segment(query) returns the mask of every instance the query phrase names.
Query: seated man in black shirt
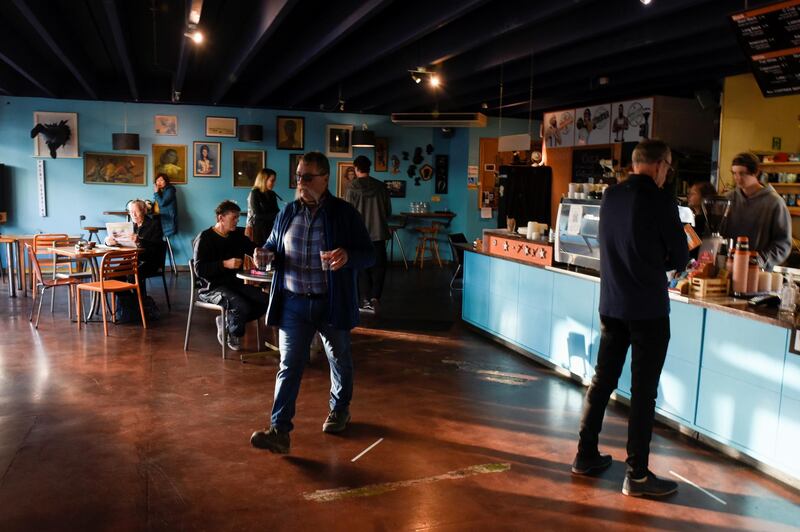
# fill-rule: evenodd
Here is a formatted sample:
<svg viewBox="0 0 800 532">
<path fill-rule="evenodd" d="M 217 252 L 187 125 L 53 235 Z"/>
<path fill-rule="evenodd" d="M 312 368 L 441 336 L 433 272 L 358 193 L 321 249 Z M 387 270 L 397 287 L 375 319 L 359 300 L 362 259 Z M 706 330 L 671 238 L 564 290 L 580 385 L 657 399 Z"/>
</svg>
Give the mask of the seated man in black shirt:
<svg viewBox="0 0 800 532">
<path fill-rule="evenodd" d="M 264 315 L 267 310 L 267 297 L 258 287 L 244 284 L 242 280 L 236 277 L 237 271 L 242 267 L 244 255 L 253 253 L 255 247 L 252 241 L 237 229 L 240 213 L 240 207 L 232 201 L 225 200 L 216 209 L 216 224 L 210 228 L 205 230 L 195 239 L 193 257 L 195 271 L 201 285 L 197 296 L 203 301 L 224 306 L 227 311 L 227 324 L 222 324 L 221 318 L 217 317 L 218 341 L 223 344 L 223 326 L 227 325 L 228 337 L 228 347 L 235 351 L 239 350 L 241 338 L 244 334 L 246 323 Z"/>
<path fill-rule="evenodd" d="M 146 215 L 147 208 L 144 201 L 137 199 L 129 202 L 127 207 L 130 218 L 133 223 L 133 234 L 129 242 L 118 242 L 112 235 L 106 236 L 105 243 L 110 246 L 135 244 L 140 250 L 138 257 L 139 266 L 138 270 L 142 297 L 147 296 L 145 279 L 154 276 L 159 268 L 163 266 L 165 245 L 161 223 Z"/>
</svg>

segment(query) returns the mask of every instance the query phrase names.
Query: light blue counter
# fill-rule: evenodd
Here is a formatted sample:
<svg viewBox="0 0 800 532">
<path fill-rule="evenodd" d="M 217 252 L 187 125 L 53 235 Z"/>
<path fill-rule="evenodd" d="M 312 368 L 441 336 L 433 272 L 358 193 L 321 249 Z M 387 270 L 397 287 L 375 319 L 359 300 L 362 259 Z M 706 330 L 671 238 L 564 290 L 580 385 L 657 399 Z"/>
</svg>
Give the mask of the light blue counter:
<svg viewBox="0 0 800 532">
<path fill-rule="evenodd" d="M 658 390 L 657 414 L 671 422 L 727 450 L 734 449 L 765 465 L 767 472 L 800 487 L 800 454 L 793 447 L 800 439 L 800 356 L 789 351 L 790 329 L 721 310 L 705 307 L 684 298 L 671 301 L 671 339 Z M 599 304 L 599 279 L 551 268 L 542 268 L 479 253 L 467 252 L 464 258 L 463 320 L 529 357 L 561 370 L 586 385 L 592 377 L 600 339 Z M 630 397 L 630 362 L 628 358 L 616 394 L 626 399 Z"/>
</svg>

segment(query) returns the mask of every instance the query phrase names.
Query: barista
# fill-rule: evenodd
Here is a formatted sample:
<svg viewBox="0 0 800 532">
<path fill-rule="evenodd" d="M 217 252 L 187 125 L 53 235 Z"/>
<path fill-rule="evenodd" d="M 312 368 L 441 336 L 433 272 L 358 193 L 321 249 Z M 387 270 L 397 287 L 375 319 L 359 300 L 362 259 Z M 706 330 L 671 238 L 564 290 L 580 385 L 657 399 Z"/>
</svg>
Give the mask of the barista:
<svg viewBox="0 0 800 532">
<path fill-rule="evenodd" d="M 742 153 L 735 156 L 732 162 L 732 175 L 737 187 L 726 195 L 732 202 L 724 233 L 727 238 L 734 238 L 741 236 L 748 236 L 750 249 L 758 251 L 759 265 L 768 271 L 787 260 L 791 250 L 791 216 L 784 202 L 771 185 L 762 185 L 759 181 L 759 160 L 754 154 Z"/>
</svg>

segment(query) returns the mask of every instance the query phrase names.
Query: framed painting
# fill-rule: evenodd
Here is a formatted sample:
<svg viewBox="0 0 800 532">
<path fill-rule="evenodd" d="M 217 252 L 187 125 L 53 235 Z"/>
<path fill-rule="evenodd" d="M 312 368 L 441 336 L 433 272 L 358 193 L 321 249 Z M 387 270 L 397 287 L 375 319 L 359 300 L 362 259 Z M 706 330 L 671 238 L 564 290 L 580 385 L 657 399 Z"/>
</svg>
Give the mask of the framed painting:
<svg viewBox="0 0 800 532">
<path fill-rule="evenodd" d="M 386 180 L 385 182 L 389 197 L 404 198 L 406 197 L 406 181 L 402 180 Z"/>
<path fill-rule="evenodd" d="M 304 118 L 300 117 L 278 116 L 276 129 L 277 145 L 277 149 L 296 150 L 304 150 Z"/>
<path fill-rule="evenodd" d="M 252 188 L 255 182 L 256 177 L 259 171 L 265 167 L 266 163 L 266 155 L 264 150 L 233 150 L 233 186 L 237 187 Z"/>
<path fill-rule="evenodd" d="M 193 144 L 193 164 L 195 177 L 220 177 L 220 160 L 221 144 L 217 142 L 203 142 L 195 141 Z"/>
<path fill-rule="evenodd" d="M 337 180 L 336 197 L 343 198 L 349 184 L 356 177 L 355 172 L 355 168 L 352 161 L 341 161 L 337 163 Z"/>
<path fill-rule="evenodd" d="M 79 158 L 78 127 L 78 113 L 44 112 L 33 112 L 33 127 L 31 134 L 34 144 L 34 157 L 71 158 Z"/>
<path fill-rule="evenodd" d="M 85 152 L 83 159 L 84 164 L 83 177 L 84 183 L 89 184 L 146 185 L 146 155 L 140 154 L 120 154 Z"/>
<path fill-rule="evenodd" d="M 213 137 L 237 137 L 237 128 L 238 122 L 237 118 L 229 117 L 224 117 L 206 116 L 206 136 Z"/>
<path fill-rule="evenodd" d="M 374 166 L 374 170 L 377 172 L 386 172 L 388 169 L 388 139 L 379 137 L 375 139 Z"/>
<path fill-rule="evenodd" d="M 176 136 L 178 133 L 178 120 L 176 115 L 155 115 L 154 117 L 155 135 L 161 135 Z"/>
<path fill-rule="evenodd" d="M 302 153 L 294 153 L 289 155 L 289 189 L 297 189 L 296 174 L 296 170 L 300 161 L 304 154 Z"/>
<path fill-rule="evenodd" d="M 329 157 L 336 157 L 340 158 L 345 157 L 349 158 L 352 157 L 352 152 L 351 137 L 353 129 L 353 125 L 342 125 L 332 124 L 326 126 L 326 155 Z"/>
<path fill-rule="evenodd" d="M 187 184 L 188 152 L 186 145 L 161 144 L 152 144 L 152 150 L 153 172 L 153 180 L 160 173 L 166 174 L 171 184 Z"/>
</svg>

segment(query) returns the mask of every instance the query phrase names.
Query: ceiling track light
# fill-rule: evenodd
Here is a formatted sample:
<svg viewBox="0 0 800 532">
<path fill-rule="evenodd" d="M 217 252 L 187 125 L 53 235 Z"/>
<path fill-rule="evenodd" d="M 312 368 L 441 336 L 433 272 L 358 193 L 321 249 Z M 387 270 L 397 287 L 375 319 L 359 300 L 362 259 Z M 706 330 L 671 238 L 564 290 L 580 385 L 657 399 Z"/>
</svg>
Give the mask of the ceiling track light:
<svg viewBox="0 0 800 532">
<path fill-rule="evenodd" d="M 651 4 L 652 2 L 652 0 L 640 0 L 642 4 L 646 6 Z"/>
<path fill-rule="evenodd" d="M 200 45 L 204 40 L 204 36 L 202 32 L 197 29 L 197 25 L 191 23 L 187 26 L 188 30 L 184 35 L 192 40 L 195 44 Z"/>
<path fill-rule="evenodd" d="M 425 67 L 419 67 L 407 71 L 411 74 L 411 78 L 416 84 L 420 84 L 423 80 L 427 80 L 430 85 L 435 88 L 439 87 L 441 84 L 441 77 L 435 72 L 430 71 Z"/>
</svg>

